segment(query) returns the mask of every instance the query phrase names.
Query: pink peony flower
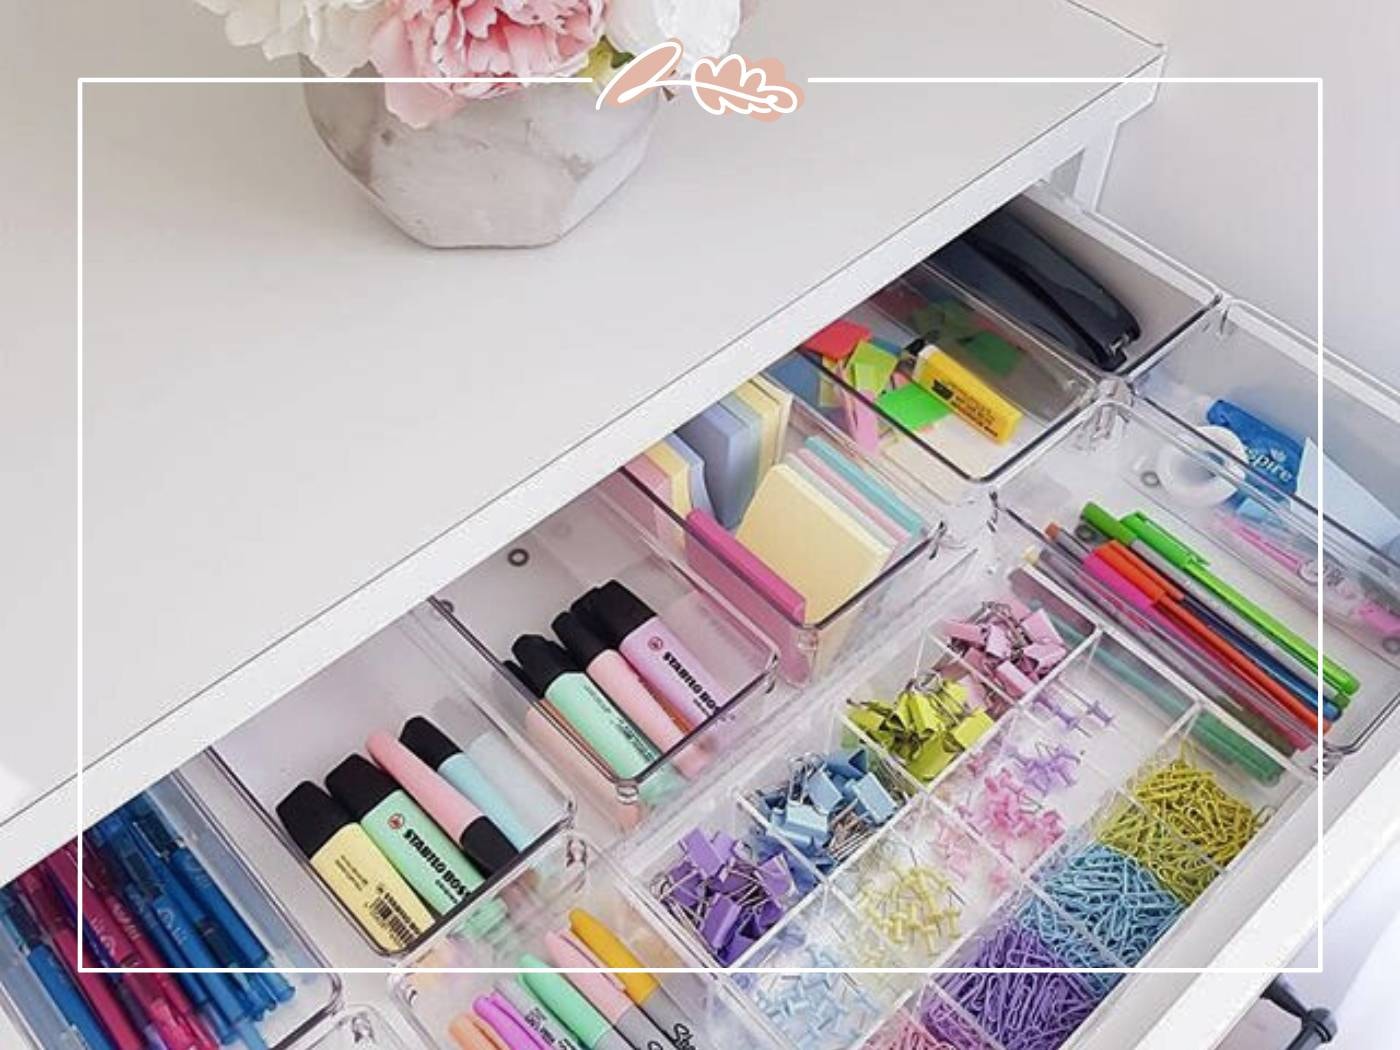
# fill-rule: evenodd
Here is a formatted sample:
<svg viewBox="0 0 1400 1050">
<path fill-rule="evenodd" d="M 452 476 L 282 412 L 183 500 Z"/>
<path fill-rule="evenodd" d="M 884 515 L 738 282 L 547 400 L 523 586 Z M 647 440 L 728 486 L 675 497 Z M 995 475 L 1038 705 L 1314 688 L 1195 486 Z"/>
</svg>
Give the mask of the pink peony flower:
<svg viewBox="0 0 1400 1050">
<path fill-rule="evenodd" d="M 600 35 L 604 0 L 387 0 L 387 14 L 371 41 L 371 59 L 381 76 L 413 78 L 512 77 L 565 76 L 582 69 Z M 422 128 L 457 111 L 466 100 L 498 96 L 522 85 L 506 83 L 397 83 L 385 85 L 388 109 L 410 126 Z"/>
</svg>

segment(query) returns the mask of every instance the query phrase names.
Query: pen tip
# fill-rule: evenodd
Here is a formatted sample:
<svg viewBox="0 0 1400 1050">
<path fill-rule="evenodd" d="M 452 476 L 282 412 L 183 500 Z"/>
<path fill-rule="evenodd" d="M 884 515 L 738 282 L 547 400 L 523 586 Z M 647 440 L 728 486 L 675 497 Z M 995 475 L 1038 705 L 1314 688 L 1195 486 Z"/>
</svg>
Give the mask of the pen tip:
<svg viewBox="0 0 1400 1050">
<path fill-rule="evenodd" d="M 1053 542 L 1058 536 L 1061 530 L 1057 523 L 1053 521 L 1047 524 L 1044 531 L 1047 537 Z"/>
</svg>

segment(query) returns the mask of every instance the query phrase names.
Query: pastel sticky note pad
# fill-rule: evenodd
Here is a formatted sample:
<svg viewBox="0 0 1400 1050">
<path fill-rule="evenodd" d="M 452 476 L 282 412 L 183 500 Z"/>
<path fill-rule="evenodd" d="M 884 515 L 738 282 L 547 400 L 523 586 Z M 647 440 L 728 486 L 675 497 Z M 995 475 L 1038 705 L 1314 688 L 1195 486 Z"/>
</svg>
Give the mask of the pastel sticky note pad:
<svg viewBox="0 0 1400 1050">
<path fill-rule="evenodd" d="M 903 529 L 809 449 L 803 448 L 789 456 L 786 462 L 800 472 L 881 540 L 897 547 L 906 536 Z"/>
<path fill-rule="evenodd" d="M 899 524 L 902 529 L 911 534 L 921 532 L 924 524 L 920 515 L 885 485 L 820 436 L 814 435 L 806 440 L 805 444 L 824 461 Z"/>
<path fill-rule="evenodd" d="M 897 388 L 885 391 L 876 400 L 877 406 L 888 416 L 906 429 L 916 431 L 935 423 L 951 413 L 951 408 L 941 399 L 917 384 L 909 383 Z"/>
<path fill-rule="evenodd" d="M 773 398 L 754 382 L 750 381 L 737 388 L 733 395 L 758 415 L 761 425 L 760 471 L 765 471 L 777 462 L 780 445 L 781 408 Z"/>
<path fill-rule="evenodd" d="M 678 428 L 677 433 L 703 459 L 705 480 L 715 515 L 727 529 L 737 526 L 754 493 L 760 447 L 759 428 L 740 420 L 722 400 Z"/>
<path fill-rule="evenodd" d="M 795 396 L 814 408 L 820 408 L 820 387 L 823 377 L 821 369 L 800 353 L 792 353 L 779 360 L 767 370 L 766 376 L 773 385 L 784 390 L 791 396 Z"/>
<path fill-rule="evenodd" d="M 752 479 L 748 490 L 750 498 L 767 466 L 763 463 L 763 442 L 764 422 L 763 415 L 736 393 L 731 393 L 720 401 L 743 426 L 750 437 L 744 444 L 746 452 L 751 443 L 753 456 L 745 461 L 745 469 L 751 473 Z M 744 507 L 746 510 L 748 500 L 744 500 Z"/>
<path fill-rule="evenodd" d="M 848 375 L 852 384 L 863 393 L 873 396 L 884 390 L 888 384 L 898 362 L 896 358 L 870 341 L 863 341 L 858 344 L 847 362 Z"/>
<path fill-rule="evenodd" d="M 842 319 L 831 323 L 804 342 L 803 346 L 825 357 L 838 360 L 848 357 L 855 349 L 858 343 L 868 338 L 872 334 L 866 326 Z"/>
<path fill-rule="evenodd" d="M 1022 351 L 993 332 L 983 331 L 963 341 L 962 345 L 965 352 L 980 363 L 989 371 L 998 375 L 1006 375 L 1013 371 L 1023 356 Z"/>
<path fill-rule="evenodd" d="M 691 491 L 689 476 L 690 466 L 675 450 L 663 441 L 648 449 L 644 455 L 654 463 L 666 474 L 671 486 L 668 503 L 677 514 L 683 516 L 689 513 L 692 508 Z"/>
<path fill-rule="evenodd" d="M 704 460 L 676 434 L 670 434 L 662 442 L 686 462 L 691 507 L 714 513 L 704 477 Z"/>
<path fill-rule="evenodd" d="M 806 598 L 807 615 L 814 620 L 823 620 L 873 580 L 887 562 L 891 548 L 879 542 L 784 462 L 767 472 L 735 536 Z"/>
</svg>

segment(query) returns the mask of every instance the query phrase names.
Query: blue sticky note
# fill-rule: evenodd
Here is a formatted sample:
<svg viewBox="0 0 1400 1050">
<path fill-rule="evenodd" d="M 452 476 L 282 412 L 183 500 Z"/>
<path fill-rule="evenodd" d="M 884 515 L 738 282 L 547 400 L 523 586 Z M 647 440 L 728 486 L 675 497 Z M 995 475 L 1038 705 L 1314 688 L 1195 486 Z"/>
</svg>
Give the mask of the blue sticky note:
<svg viewBox="0 0 1400 1050">
<path fill-rule="evenodd" d="M 755 492 L 761 449 L 761 429 L 741 420 L 730 407 L 727 399 L 711 406 L 678 429 L 677 433 L 704 461 L 704 477 L 715 516 L 725 528 L 732 530 L 738 526 Z"/>
<path fill-rule="evenodd" d="M 701 456 L 697 453 L 676 434 L 670 434 L 663 440 L 687 463 L 692 507 L 701 509 L 714 517 L 714 512 L 704 474 L 704 462 Z"/>
<path fill-rule="evenodd" d="M 790 353 L 773 365 L 765 372 L 766 376 L 812 407 L 821 409 L 821 388 L 822 370 L 800 353 Z"/>
<path fill-rule="evenodd" d="M 887 487 L 820 436 L 812 435 L 804 444 L 903 529 L 912 535 L 921 532 L 924 523 L 919 515 Z"/>
</svg>

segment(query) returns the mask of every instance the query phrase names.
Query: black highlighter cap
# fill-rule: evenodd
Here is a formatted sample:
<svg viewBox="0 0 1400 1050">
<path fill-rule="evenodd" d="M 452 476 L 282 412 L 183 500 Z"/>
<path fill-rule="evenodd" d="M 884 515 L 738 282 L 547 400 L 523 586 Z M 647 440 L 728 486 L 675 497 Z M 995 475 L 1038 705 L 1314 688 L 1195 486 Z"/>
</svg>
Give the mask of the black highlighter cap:
<svg viewBox="0 0 1400 1050">
<path fill-rule="evenodd" d="M 528 694 L 537 700 L 540 695 L 539 691 L 520 666 L 513 660 L 508 659 L 503 662 L 504 668 L 509 675 L 518 681 Z"/>
<path fill-rule="evenodd" d="M 359 821 L 391 794 L 400 789 L 396 781 L 377 766 L 359 754 L 352 754 L 332 770 L 325 778 L 326 787 L 335 800 L 348 812 L 354 820 Z"/>
<path fill-rule="evenodd" d="M 523 635 L 512 645 L 512 653 L 523 669 L 527 681 L 533 683 L 539 695 L 545 694 L 553 683 L 563 674 L 576 672 L 578 668 L 568 654 L 560 645 L 539 635 Z"/>
<path fill-rule="evenodd" d="M 612 647 L 600 637 L 574 612 L 563 612 L 552 623 L 552 629 L 570 655 L 581 666 L 586 668 L 599 655 Z"/>
<path fill-rule="evenodd" d="M 421 716 L 415 716 L 406 722 L 399 736 L 400 742 L 410 751 L 432 769 L 437 770 L 441 764 L 454 755 L 461 753 L 461 749 L 431 721 Z"/>
<path fill-rule="evenodd" d="M 597 630 L 606 638 L 618 643 L 629 636 L 638 628 L 656 616 L 654 611 L 624 585 L 615 580 L 611 580 L 597 589 L 591 596 L 587 596 L 587 608 Z"/>
<path fill-rule="evenodd" d="M 276 806 L 278 817 L 299 849 L 308 859 L 314 857 L 329 840 L 344 827 L 354 822 L 341 806 L 317 785 L 309 781 L 303 781 Z"/>
</svg>

